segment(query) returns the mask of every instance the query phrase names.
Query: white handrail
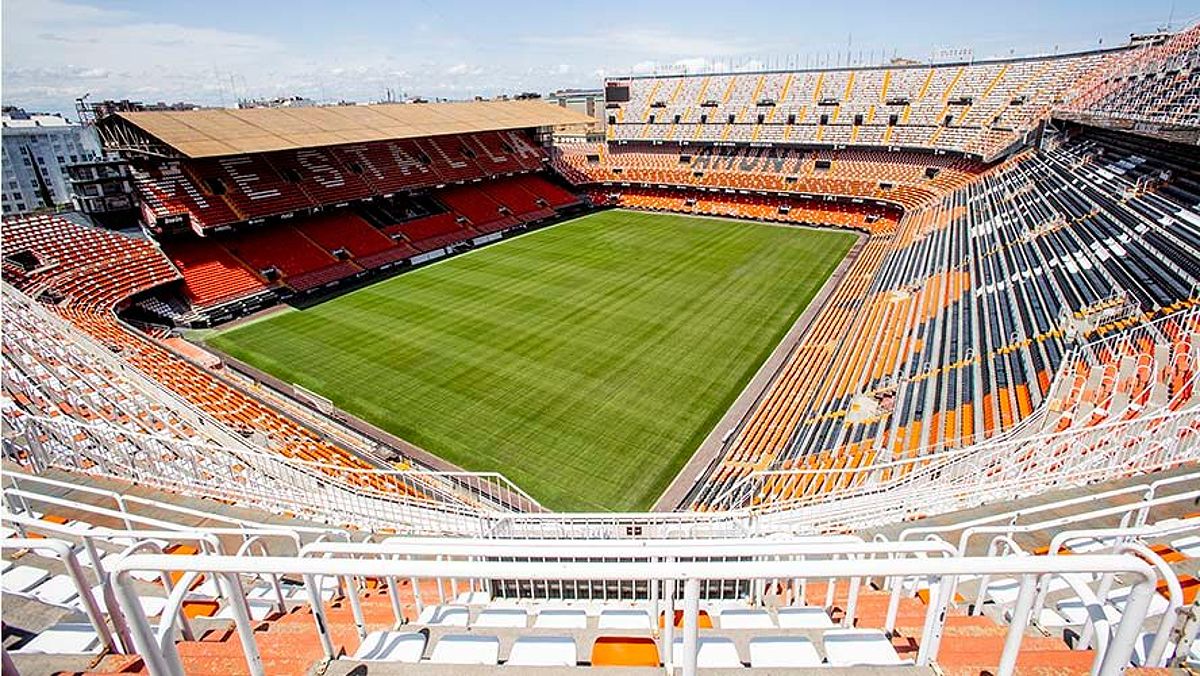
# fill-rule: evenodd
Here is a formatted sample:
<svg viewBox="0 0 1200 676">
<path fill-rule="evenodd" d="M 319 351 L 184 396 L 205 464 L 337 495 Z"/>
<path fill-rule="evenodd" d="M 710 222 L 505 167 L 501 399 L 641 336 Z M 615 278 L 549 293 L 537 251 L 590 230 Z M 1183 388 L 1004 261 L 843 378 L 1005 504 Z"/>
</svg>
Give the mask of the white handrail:
<svg viewBox="0 0 1200 676">
<path fill-rule="evenodd" d="M 125 558 L 114 566 L 121 604 L 128 614 L 135 617 L 134 638 L 150 672 L 156 676 L 178 676 L 155 642 L 147 620 L 132 592 L 129 571 L 168 568 L 237 578 L 238 574 L 278 573 L 305 576 L 311 594 L 316 591 L 315 576 L 360 576 L 428 578 L 482 578 L 653 581 L 673 580 L 687 583 L 713 579 L 784 579 L 796 577 L 831 579 L 879 576 L 925 575 L 936 581 L 929 611 L 936 614 L 933 624 L 942 622 L 949 598 L 941 592 L 940 579 L 979 573 L 1021 575 L 1088 573 L 1124 573 L 1137 577 L 1121 622 L 1107 651 L 1096 651 L 1097 672 L 1103 676 L 1116 676 L 1129 661 L 1135 637 L 1145 616 L 1158 574 L 1146 563 L 1132 556 L 1106 556 L 908 559 L 903 560 L 856 558 L 840 560 L 762 561 L 727 563 L 669 561 L 650 566 L 643 563 L 603 562 L 568 563 L 537 561 L 506 562 L 494 561 L 434 561 L 383 559 L 244 557 L 204 557 L 136 555 Z M 243 644 L 251 674 L 263 673 L 256 646 Z M 684 636 L 697 626 L 697 605 L 685 602 Z M 1021 602 L 1031 604 L 1036 585 L 1026 585 Z M 1016 663 L 1007 644 L 1001 664 Z M 918 653 L 918 664 L 926 664 L 931 655 Z M 1009 628 L 1009 634 L 1024 632 L 1016 623 Z M 693 664 L 685 654 L 684 666 Z M 930 636 L 922 636 L 922 643 L 928 643 Z M 934 629 L 927 623 L 927 634 Z"/>
<path fill-rule="evenodd" d="M 83 609 L 104 648 L 115 652 L 118 648 L 91 591 L 91 587 L 85 580 L 85 575 L 74 551 L 66 542 L 54 539 L 35 539 L 23 538 L 9 538 L 0 540 L 0 549 L 37 550 L 51 550 L 62 563 L 76 590 L 77 595 L 83 605 Z"/>
</svg>

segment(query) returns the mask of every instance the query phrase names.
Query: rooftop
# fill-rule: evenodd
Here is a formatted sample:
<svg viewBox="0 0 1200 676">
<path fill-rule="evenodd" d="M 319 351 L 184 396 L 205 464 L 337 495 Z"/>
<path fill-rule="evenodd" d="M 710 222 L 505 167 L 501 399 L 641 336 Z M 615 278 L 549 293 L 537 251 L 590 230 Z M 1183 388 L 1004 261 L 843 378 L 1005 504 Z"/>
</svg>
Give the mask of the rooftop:
<svg viewBox="0 0 1200 676">
<path fill-rule="evenodd" d="M 535 100 L 531 101 L 479 101 L 452 103 L 384 104 L 287 108 L 214 109 L 179 111 L 118 112 L 103 124 L 117 124 L 114 118 L 130 125 L 186 156 L 193 158 L 276 151 L 302 148 L 485 131 L 590 123 L 592 118 L 577 112 Z"/>
</svg>

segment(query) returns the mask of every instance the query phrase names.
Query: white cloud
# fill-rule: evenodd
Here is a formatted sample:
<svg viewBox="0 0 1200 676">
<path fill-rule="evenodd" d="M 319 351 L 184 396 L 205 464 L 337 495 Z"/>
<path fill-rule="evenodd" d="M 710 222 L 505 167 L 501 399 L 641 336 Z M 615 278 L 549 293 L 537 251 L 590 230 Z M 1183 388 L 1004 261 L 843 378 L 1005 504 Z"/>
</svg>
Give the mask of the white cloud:
<svg viewBox="0 0 1200 676">
<path fill-rule="evenodd" d="M 459 76 L 466 75 L 478 75 L 483 73 L 483 68 L 477 66 L 473 66 L 466 63 L 458 63 L 446 69 L 446 74 L 449 75 Z"/>
<path fill-rule="evenodd" d="M 107 8 L 97 0 L 11 0 L 3 4 L 3 103 L 38 109 L 70 111 L 76 98 L 88 92 L 92 99 L 125 98 L 167 102 L 186 101 L 209 105 L 233 105 L 237 98 L 301 95 L 323 101 L 381 99 L 389 88 L 395 94 L 464 97 L 526 90 L 543 91 L 562 86 L 598 86 L 600 78 L 592 70 L 606 61 L 601 55 L 585 56 L 566 46 L 512 50 L 511 42 L 500 47 L 466 39 L 459 27 L 444 28 L 438 16 L 410 24 L 404 39 L 381 41 L 368 36 L 337 34 L 315 44 L 300 43 L 297 37 L 195 26 L 150 17 L 134 3 L 130 11 Z M 636 32 L 614 43 L 616 49 L 652 48 L 655 55 L 696 42 L 654 31 Z M 600 35 L 588 39 L 605 41 L 610 38 Z"/>
</svg>

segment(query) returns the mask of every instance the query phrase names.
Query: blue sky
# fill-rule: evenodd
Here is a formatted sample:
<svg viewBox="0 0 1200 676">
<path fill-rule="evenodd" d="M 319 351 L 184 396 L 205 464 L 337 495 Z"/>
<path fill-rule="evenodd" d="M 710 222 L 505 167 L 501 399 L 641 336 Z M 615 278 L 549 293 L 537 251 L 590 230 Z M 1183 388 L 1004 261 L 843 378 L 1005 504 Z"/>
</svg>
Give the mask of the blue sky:
<svg viewBox="0 0 1200 676">
<path fill-rule="evenodd" d="M 77 95 L 233 105 L 237 98 L 300 95 L 324 101 L 381 99 L 387 89 L 410 95 L 449 98 L 600 85 L 604 76 L 676 68 L 726 70 L 843 59 L 849 42 L 854 59 L 895 55 L 927 60 L 935 48 L 971 48 L 977 58 L 1076 50 L 1123 43 L 1130 32 L 1151 31 L 1165 24 L 1173 6 L 1175 25 L 1200 18 L 1200 0 L 1004 0 L 997 2 L 856 0 L 852 2 L 703 1 L 499 2 L 480 0 L 362 0 L 277 2 L 273 0 L 9 0 L 3 3 L 3 103 L 41 110 L 70 110 Z"/>
</svg>

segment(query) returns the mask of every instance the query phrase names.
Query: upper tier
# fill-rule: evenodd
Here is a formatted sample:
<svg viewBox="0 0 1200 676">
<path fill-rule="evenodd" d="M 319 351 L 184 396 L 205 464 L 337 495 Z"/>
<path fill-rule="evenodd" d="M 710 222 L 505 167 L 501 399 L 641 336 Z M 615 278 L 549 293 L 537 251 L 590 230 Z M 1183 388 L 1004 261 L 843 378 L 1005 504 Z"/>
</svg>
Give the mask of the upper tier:
<svg viewBox="0 0 1200 676">
<path fill-rule="evenodd" d="M 1064 55 L 984 62 L 728 74 L 645 76 L 608 84 L 629 84 L 629 101 L 608 103 L 609 140 L 699 141 L 704 142 L 881 146 L 946 150 L 991 159 L 1020 139 L 1023 134 L 1068 97 L 1074 84 L 1100 69 L 1107 69 L 1125 50 L 1108 50 Z"/>
</svg>

